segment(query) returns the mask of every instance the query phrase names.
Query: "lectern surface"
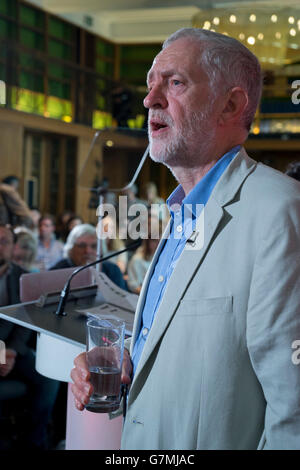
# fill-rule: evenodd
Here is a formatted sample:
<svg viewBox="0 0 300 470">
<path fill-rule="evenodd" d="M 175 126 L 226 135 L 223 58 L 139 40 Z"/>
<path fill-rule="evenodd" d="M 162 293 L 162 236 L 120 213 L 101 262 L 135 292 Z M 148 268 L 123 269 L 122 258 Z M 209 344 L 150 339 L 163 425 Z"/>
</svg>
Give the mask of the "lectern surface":
<svg viewBox="0 0 300 470">
<path fill-rule="evenodd" d="M 28 328 L 37 332 L 44 333 L 57 338 L 62 339 L 72 344 L 80 346 L 84 346 L 86 342 L 86 336 L 85 325 L 87 319 L 85 315 L 76 310 L 87 310 L 103 303 L 103 297 L 98 296 L 93 298 L 86 298 L 68 302 L 65 309 L 67 316 L 57 316 L 55 312 L 58 304 L 54 304 L 43 307 L 36 306 L 36 302 L 30 302 L 14 305 L 7 307 L 0 307 L 0 318 Z"/>
</svg>

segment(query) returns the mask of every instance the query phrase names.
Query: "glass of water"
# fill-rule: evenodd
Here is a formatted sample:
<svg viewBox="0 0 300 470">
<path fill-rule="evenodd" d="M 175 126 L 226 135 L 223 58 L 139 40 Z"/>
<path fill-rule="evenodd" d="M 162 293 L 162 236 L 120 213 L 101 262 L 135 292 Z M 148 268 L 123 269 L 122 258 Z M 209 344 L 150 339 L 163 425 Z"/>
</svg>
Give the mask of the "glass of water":
<svg viewBox="0 0 300 470">
<path fill-rule="evenodd" d="M 87 336 L 87 348 L 86 350 L 88 367 L 91 375 L 90 381 L 93 387 L 93 393 L 88 404 L 84 407 L 89 411 L 100 413 L 106 413 L 117 410 L 119 408 L 121 396 L 121 373 L 123 358 L 125 324 L 123 321 L 109 317 L 102 317 L 98 319 L 91 318 L 87 322 L 86 328 Z"/>
</svg>

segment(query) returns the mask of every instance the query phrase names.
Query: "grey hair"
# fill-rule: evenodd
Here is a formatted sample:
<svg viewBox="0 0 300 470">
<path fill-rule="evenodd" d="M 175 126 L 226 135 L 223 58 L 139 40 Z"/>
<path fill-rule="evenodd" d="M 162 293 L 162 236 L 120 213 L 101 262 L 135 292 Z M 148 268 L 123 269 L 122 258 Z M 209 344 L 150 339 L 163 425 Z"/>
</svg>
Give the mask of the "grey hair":
<svg viewBox="0 0 300 470">
<path fill-rule="evenodd" d="M 74 246 L 78 238 L 79 238 L 84 235 L 92 235 L 97 236 L 96 229 L 93 225 L 89 224 L 79 224 L 72 229 L 67 238 L 66 242 L 64 246 L 64 257 L 68 257 L 71 250 Z"/>
<path fill-rule="evenodd" d="M 242 122 L 245 127 L 249 131 L 255 115 L 261 96 L 263 79 L 260 65 L 256 56 L 237 40 L 231 37 L 218 33 L 198 28 L 182 28 L 174 33 L 163 42 L 162 50 L 178 39 L 184 38 L 199 42 L 199 63 L 207 74 L 210 80 L 210 85 L 215 101 L 218 97 L 218 92 L 220 88 L 226 91 L 233 87 L 238 86 L 247 92 L 249 102 L 242 117 Z"/>
</svg>

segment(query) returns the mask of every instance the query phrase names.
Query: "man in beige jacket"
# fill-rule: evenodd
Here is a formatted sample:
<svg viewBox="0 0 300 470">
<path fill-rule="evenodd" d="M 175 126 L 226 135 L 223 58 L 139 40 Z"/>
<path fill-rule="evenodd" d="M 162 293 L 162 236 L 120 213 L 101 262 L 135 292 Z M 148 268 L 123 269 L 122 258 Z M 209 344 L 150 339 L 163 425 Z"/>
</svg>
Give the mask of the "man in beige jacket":
<svg viewBox="0 0 300 470">
<path fill-rule="evenodd" d="M 122 440 L 122 449 L 300 449 L 300 368 L 295 353 L 300 337 L 300 187 L 299 183 L 249 158 L 242 146 L 247 137 L 261 95 L 261 71 L 256 57 L 235 39 L 212 32 L 190 28 L 178 31 L 165 42 L 162 50 L 155 59 L 148 75 L 149 92 L 143 103 L 149 110 L 149 134 L 152 158 L 168 166 L 180 184 L 168 200 L 171 215 L 170 238 L 161 241 L 145 279 L 137 308 L 130 348 L 125 354 L 122 379 L 124 383 L 131 383 Z M 84 353 L 75 359 L 75 367 L 71 373 L 76 406 L 82 410 L 92 391 L 85 357 Z M 191 219 L 181 219 L 183 206 L 191 202 Z M 198 203 L 206 206 L 200 214 L 194 209 Z M 182 234 L 175 243 L 174 233 Z"/>
</svg>

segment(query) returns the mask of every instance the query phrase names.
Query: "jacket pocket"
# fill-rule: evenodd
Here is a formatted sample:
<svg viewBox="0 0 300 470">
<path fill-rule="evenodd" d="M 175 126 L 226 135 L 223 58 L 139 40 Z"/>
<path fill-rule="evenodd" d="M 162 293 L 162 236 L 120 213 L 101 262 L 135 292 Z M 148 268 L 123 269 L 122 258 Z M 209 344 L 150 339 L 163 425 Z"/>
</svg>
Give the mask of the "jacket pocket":
<svg viewBox="0 0 300 470">
<path fill-rule="evenodd" d="M 205 298 L 201 298 L 196 300 L 190 299 L 185 299 L 181 300 L 177 313 L 178 316 L 195 316 L 229 314 L 233 312 L 233 296 L 224 296 L 226 297 Z"/>
</svg>

